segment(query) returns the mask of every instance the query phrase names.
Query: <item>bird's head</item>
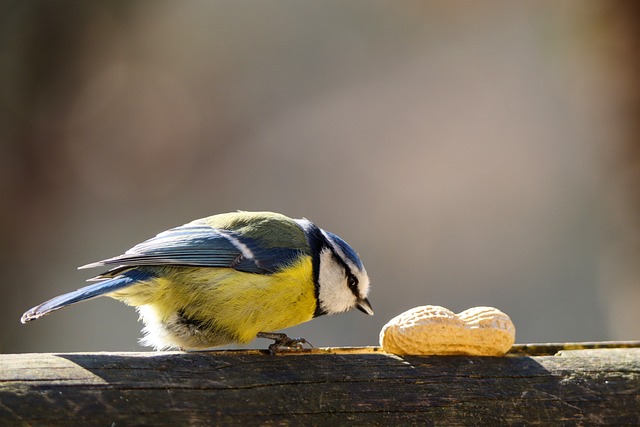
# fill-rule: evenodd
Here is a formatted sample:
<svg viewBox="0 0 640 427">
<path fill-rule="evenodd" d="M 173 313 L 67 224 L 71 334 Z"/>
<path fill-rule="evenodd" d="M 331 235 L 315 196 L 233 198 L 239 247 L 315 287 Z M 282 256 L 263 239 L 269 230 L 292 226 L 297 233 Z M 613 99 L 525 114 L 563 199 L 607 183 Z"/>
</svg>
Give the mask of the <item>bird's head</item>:
<svg viewBox="0 0 640 427">
<path fill-rule="evenodd" d="M 323 241 L 319 249 L 319 271 L 317 280 L 318 286 L 318 306 L 319 314 L 332 314 L 344 312 L 356 308 L 369 315 L 374 314 L 368 299 L 370 281 L 362 262 L 357 254 L 344 240 L 332 233 L 320 229 Z"/>
</svg>

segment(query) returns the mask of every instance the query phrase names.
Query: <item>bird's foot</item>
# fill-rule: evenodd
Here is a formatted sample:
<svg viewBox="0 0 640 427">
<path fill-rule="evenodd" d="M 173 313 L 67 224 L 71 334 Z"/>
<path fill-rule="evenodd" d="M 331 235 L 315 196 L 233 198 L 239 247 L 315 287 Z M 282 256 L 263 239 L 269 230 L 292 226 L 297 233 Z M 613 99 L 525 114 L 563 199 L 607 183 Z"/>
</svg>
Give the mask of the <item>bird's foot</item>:
<svg viewBox="0 0 640 427">
<path fill-rule="evenodd" d="M 273 339 L 272 340 L 276 341 L 268 347 L 270 354 L 274 355 L 280 350 L 286 349 L 289 350 L 303 350 L 305 344 L 306 344 L 313 348 L 313 345 L 304 338 L 291 338 L 283 333 L 261 332 L 257 334 L 258 339 L 259 338 Z"/>
</svg>

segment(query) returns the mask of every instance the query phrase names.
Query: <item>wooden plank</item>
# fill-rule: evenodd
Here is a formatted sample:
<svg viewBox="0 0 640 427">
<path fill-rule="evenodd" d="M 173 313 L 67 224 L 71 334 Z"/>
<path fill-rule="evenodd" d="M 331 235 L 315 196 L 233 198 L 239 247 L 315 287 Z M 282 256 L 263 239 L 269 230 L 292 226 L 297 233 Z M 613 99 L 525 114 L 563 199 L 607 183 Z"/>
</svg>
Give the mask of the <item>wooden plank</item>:
<svg viewBox="0 0 640 427">
<path fill-rule="evenodd" d="M 590 348 L 563 350 L 557 355 L 492 358 L 451 356 L 447 357 L 394 356 L 373 347 L 348 349 L 320 349 L 272 356 L 262 351 L 221 351 L 194 353 L 170 352 L 144 353 L 89 353 L 0 355 L 0 425 L 194 425 L 317 424 L 346 425 L 431 424 L 595 424 L 640 425 L 640 348 Z"/>
</svg>

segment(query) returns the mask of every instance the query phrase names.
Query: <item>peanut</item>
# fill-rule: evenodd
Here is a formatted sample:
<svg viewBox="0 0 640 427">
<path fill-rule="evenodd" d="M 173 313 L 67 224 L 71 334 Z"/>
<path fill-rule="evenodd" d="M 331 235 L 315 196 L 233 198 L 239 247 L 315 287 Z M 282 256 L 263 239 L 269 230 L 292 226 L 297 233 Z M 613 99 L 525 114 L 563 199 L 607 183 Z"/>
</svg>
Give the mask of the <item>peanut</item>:
<svg viewBox="0 0 640 427">
<path fill-rule="evenodd" d="M 484 356 L 503 356 L 508 351 L 515 341 L 515 327 L 510 318 L 504 313 L 494 307 L 474 307 L 457 314 L 443 307 L 427 305 L 413 308 L 391 319 L 382 329 L 380 333 L 380 344 L 384 351 L 401 355 L 461 355 Z"/>
</svg>

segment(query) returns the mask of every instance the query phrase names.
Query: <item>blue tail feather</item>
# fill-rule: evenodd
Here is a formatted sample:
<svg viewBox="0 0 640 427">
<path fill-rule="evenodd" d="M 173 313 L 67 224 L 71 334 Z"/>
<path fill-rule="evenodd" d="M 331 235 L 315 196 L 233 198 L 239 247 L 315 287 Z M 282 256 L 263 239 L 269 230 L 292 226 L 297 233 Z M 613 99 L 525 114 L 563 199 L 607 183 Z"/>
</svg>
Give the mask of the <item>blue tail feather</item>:
<svg viewBox="0 0 640 427">
<path fill-rule="evenodd" d="M 152 277 L 151 273 L 137 270 L 128 270 L 113 278 L 86 286 L 75 291 L 64 294 L 53 298 L 39 305 L 34 307 L 23 314 L 20 322 L 25 323 L 37 319 L 51 312 L 79 302 L 97 297 L 132 285 L 139 281 Z"/>
</svg>

